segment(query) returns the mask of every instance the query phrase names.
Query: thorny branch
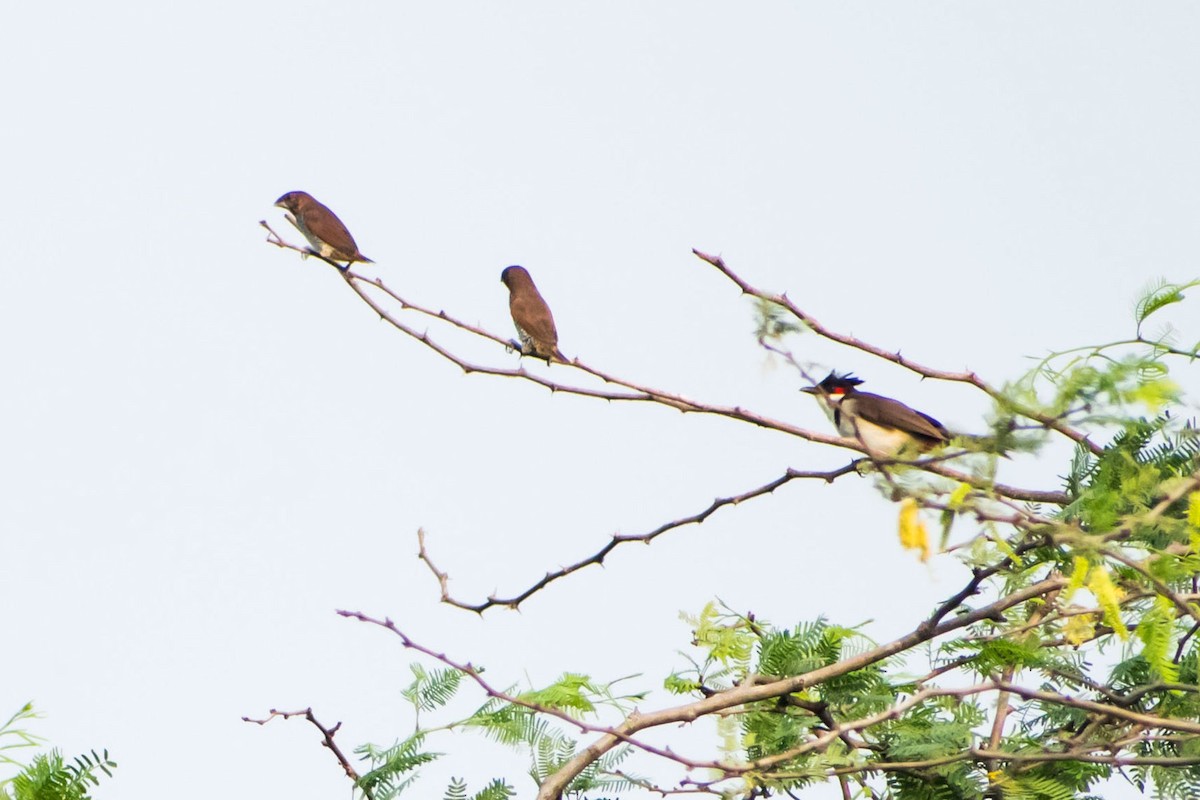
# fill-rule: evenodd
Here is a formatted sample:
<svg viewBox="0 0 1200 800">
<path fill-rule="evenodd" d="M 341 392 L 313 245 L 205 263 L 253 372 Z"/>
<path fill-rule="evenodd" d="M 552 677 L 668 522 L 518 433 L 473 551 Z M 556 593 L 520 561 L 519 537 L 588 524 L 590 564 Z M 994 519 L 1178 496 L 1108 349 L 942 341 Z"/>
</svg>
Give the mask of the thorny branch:
<svg viewBox="0 0 1200 800">
<path fill-rule="evenodd" d="M 559 382 L 523 368 L 501 368 L 468 362 L 434 340 L 427 331 L 419 331 L 396 318 L 369 293 L 376 289 L 397 303 L 401 310 L 409 310 L 452 326 L 510 349 L 512 341 L 460 320 L 443 310 L 435 311 L 408 300 L 385 285 L 381 279 L 368 279 L 352 271 L 338 269 L 353 291 L 385 321 L 399 331 L 421 343 L 469 374 L 474 373 L 527 380 L 555 392 L 613 401 L 654 403 L 686 412 L 715 415 L 791 435 L 811 442 L 845 448 L 861 453 L 866 451 L 857 440 L 808 430 L 737 406 L 709 404 L 622 378 L 588 365 L 578 358 L 566 362 L 566 366 L 628 391 L 611 391 Z M 1019 501 L 1064 506 L 1070 499 L 1063 493 L 1027 489 L 997 483 L 945 466 L 941 457 L 911 461 L 880 461 L 885 464 L 900 464 L 916 467 L 987 492 Z M 264 220 L 259 223 L 269 232 L 268 243 L 311 256 L 311 249 L 286 243 Z"/>
<path fill-rule="evenodd" d="M 617 736 L 620 741 L 664 758 L 679 761 L 679 757 L 668 751 L 637 740 L 631 736 L 622 734 L 607 726 L 591 724 L 558 709 L 534 702 L 493 687 L 482 675 L 482 670 L 469 663 L 455 661 L 444 653 L 440 653 L 413 640 L 390 619 L 379 619 L 357 611 L 337 610 L 338 615 L 380 627 L 399 637 L 403 647 L 422 653 L 470 678 L 490 697 L 535 712 L 551 716 L 586 733 L 600 733 Z"/>
<path fill-rule="evenodd" d="M 350 288 L 385 321 L 400 332 L 426 346 L 468 374 L 476 373 L 527 380 L 555 392 L 615 401 L 655 403 L 689 413 L 712 414 L 774 430 L 817 443 L 841 447 L 864 454 L 865 450 L 860 441 L 800 428 L 740 407 L 708 404 L 616 376 L 589 365 L 576 358 L 565 365 L 618 390 L 572 384 L 527 371 L 523 365 L 516 368 L 503 368 L 469 362 L 431 338 L 428 331 L 419 331 L 396 317 L 371 292 L 380 292 L 405 311 L 410 311 L 449 325 L 508 349 L 512 341 L 454 317 L 443 310 L 436 311 L 412 302 L 385 285 L 381 279 L 368 279 L 334 264 Z M 974 487 L 982 498 L 1010 506 L 1011 514 L 995 515 L 977 505 L 970 510 L 978 518 L 1025 528 L 1044 522 L 1030 510 L 1016 507 L 1013 501 L 1065 505 L 1069 499 L 1064 493 L 1032 490 L 995 483 L 988 479 L 954 469 L 944 462 L 961 454 L 952 453 L 921 458 L 915 461 L 868 459 L 857 459 L 841 469 L 824 472 L 788 469 L 785 475 L 755 490 L 716 500 L 699 513 L 662 524 L 648 533 L 637 535 L 614 534 L 597 552 L 566 567 L 550 571 L 528 588 L 507 597 L 491 596 L 480 602 L 467 602 L 454 598 L 448 590 L 449 574 L 435 566 L 427 549 L 423 532 L 418 532 L 419 556 L 438 580 L 443 602 L 479 613 L 493 606 L 515 607 L 550 584 L 592 564 L 600 564 L 616 546 L 633 541 L 648 543 L 662 534 L 685 525 L 698 524 L 720 508 L 761 496 L 799 477 L 831 480 L 855 470 L 867 460 L 886 475 L 888 465 L 910 466 Z M 270 244 L 312 256 L 312 249 L 288 244 L 263 220 Z M 919 501 L 929 508 L 945 510 L 947 506 L 933 497 L 919 497 Z"/>
<path fill-rule="evenodd" d="M 788 772 L 773 770 L 806 753 L 823 751 L 830 743 L 899 716 L 923 702 L 938 697 L 964 697 L 986 693 L 1018 697 L 1034 702 L 1075 708 L 1103 718 L 1134 724 L 1134 733 L 1118 742 L 1081 742 L 1064 751 L 1052 749 L 1017 752 L 998 750 L 994 742 L 943 758 L 916 762 L 869 761 L 858 766 L 830 768 L 829 776 L 922 769 L 964 760 L 1012 764 L 1070 760 L 1126 766 L 1182 766 L 1200 763 L 1200 756 L 1163 757 L 1122 754 L 1121 749 L 1146 739 L 1154 729 L 1200 736 L 1200 724 L 1134 711 L 1129 708 L 1143 693 L 1172 690 L 1173 684 L 1155 684 L 1139 694 L 1116 696 L 1099 686 L 1093 687 L 1108 703 L 1017 685 L 1007 676 L 960 688 L 921 688 L 884 711 L 853 720 L 834 722 L 825 709 L 798 704 L 823 721 L 825 731 L 786 751 L 743 763 L 697 759 L 646 743 L 636 734 L 666 725 L 689 722 L 760 701 L 788 697 L 980 621 L 1001 618 L 1004 612 L 1036 598 L 1051 598 L 1068 582 L 1061 576 L 1054 576 L 969 611 L 962 603 L 979 588 L 974 579 L 910 634 L 839 662 L 800 675 L 781 678 L 755 676 L 739 685 L 680 706 L 649 712 L 633 711 L 620 724 L 609 726 L 587 723 L 557 709 L 549 708 L 496 688 L 482 678 L 480 669 L 415 642 L 389 619 L 376 619 L 360 612 L 340 611 L 343 616 L 379 626 L 399 637 L 404 647 L 414 649 L 472 678 L 488 696 L 551 716 L 586 733 L 599 734 L 599 738 L 578 753 L 539 787 L 538 800 L 557 800 L 581 771 L 619 744 L 627 744 L 685 767 L 690 772 L 713 769 L 718 777 L 704 780 L 686 779 L 679 786 L 705 791 L 723 781 L 753 773 L 768 778 L 787 778 Z M 679 791 L 652 786 L 664 795 Z M 864 743 L 850 738 L 849 743 L 860 750 Z M 954 609 L 963 609 L 948 619 Z"/>
<path fill-rule="evenodd" d="M 819 336 L 896 364 L 926 378 L 965 383 L 975 387 L 1013 411 L 1063 435 L 1075 442 L 1084 445 L 1096 456 L 1103 452 L 1103 448 L 1089 439 L 1087 435 L 1068 426 L 1062 420 L 1028 408 L 1016 405 L 998 389 L 990 385 L 972 371 L 954 372 L 928 367 L 906 357 L 899 351 L 892 352 L 827 328 L 806 312 L 798 308 L 785 294 L 774 294 L 756 288 L 732 271 L 720 256 L 711 255 L 692 249 L 696 256 L 714 267 L 737 286 L 743 293 L 775 304 L 785 309 L 805 326 Z"/>
<path fill-rule="evenodd" d="M 824 705 L 795 698 L 795 694 L 984 620 L 1004 622 L 1004 612 L 1035 599 L 1044 603 L 1022 631 L 1075 612 L 1057 608 L 1046 613 L 1067 580 L 1056 573 L 974 609 L 966 601 L 981 592 L 986 581 L 1012 565 L 1025 551 L 1060 541 L 1059 532 L 1049 535 L 1049 519 L 1017 505 L 1018 501 L 1064 506 L 1071 500 L 1062 492 L 1043 492 L 998 484 L 945 465 L 962 454 L 950 453 L 909 462 L 873 461 L 875 468 L 901 463 L 975 487 L 971 496 L 1003 505 L 1012 513 L 967 509 L 982 520 L 1011 524 L 1027 535 L 1011 548 L 1011 555 L 988 567 L 976 567 L 970 581 L 907 635 L 824 667 L 782 678 L 755 676 L 728 690 L 708 692 L 701 700 L 648 713 L 635 710 L 614 726 L 587 723 L 563 712 L 493 688 L 471 664 L 457 662 L 412 640 L 389 619 L 375 619 L 360 612 L 338 611 L 341 615 L 383 627 L 400 638 L 403 646 L 425 654 L 471 678 L 490 697 L 550 716 L 598 738 L 573 756 L 541 785 L 538 800 L 558 800 L 574 779 L 616 745 L 626 744 L 694 770 L 713 769 L 721 776 L 711 781 L 684 781 L 678 790 L 644 786 L 662 794 L 707 792 L 717 782 L 753 773 L 785 778 L 773 768 L 841 739 L 851 750 L 869 748 L 856 734 L 930 699 L 996 693 L 998 712 L 986 747 L 973 747 L 952 756 L 920 762 L 873 761 L 827 771 L 840 779 L 877 771 L 918 770 L 969 758 L 988 764 L 1076 760 L 1120 766 L 1187 765 L 1200 763 L 1200 757 L 1153 757 L 1121 755 L 1120 748 L 1155 737 L 1154 730 L 1174 731 L 1188 737 L 1200 735 L 1200 724 L 1130 710 L 1137 698 L 1154 691 L 1192 691 L 1195 687 L 1165 683 L 1147 685 L 1124 697 L 1090 680 L 1071 677 L 1107 702 L 1022 687 L 1013 682 L 1015 669 L 969 687 L 950 689 L 923 686 L 926 681 L 969 664 L 974 656 L 960 656 L 916 682 L 914 692 L 884 711 L 861 719 L 838 722 Z M 590 386 L 550 379 L 536 372 L 471 363 L 391 313 L 375 293 L 380 293 L 406 311 L 428 317 L 509 349 L 513 343 L 482 328 L 408 301 L 377 279 L 368 279 L 323 258 L 338 269 L 348 286 L 387 323 L 469 374 L 476 373 L 526 380 L 556 392 L 612 401 L 653 403 L 686 412 L 717 415 L 818 443 L 865 453 L 860 441 L 803 429 L 737 406 L 712 405 L 612 375 L 575 359 L 564 366 L 604 384 Z M 639 733 L 712 715 L 732 714 L 751 703 L 789 697 L 795 706 L 819 718 L 821 733 L 785 752 L 742 763 L 691 759 L 639 739 Z M 749 491 L 716 499 L 700 511 L 639 534 L 615 534 L 595 553 L 547 575 L 520 593 L 469 604 L 450 596 L 448 574 L 435 566 L 427 550 L 423 531 L 418 532 L 419 556 L 439 582 L 443 602 L 480 613 L 493 606 L 516 607 L 549 584 L 605 559 L 617 546 L 630 542 L 649 542 L 673 529 L 701 523 L 719 509 L 762 496 L 800 478 L 832 480 L 859 470 L 866 459 L 856 459 L 842 468 L 823 472 L 788 469 L 782 476 Z M 998 749 L 1009 697 L 1079 709 L 1093 718 L 1126 722 L 1125 738 L 1116 742 L 1071 744 L 1069 749 L 1013 753 Z M 759 291 L 730 270 L 719 257 L 693 251 L 747 294 L 780 306 L 819 336 L 894 363 L 924 377 L 972 385 L 1012 411 L 1063 435 L 1098 455 L 1103 449 L 1065 420 L 1021 407 L 973 373 L 937 370 L 823 326 L 783 295 Z M 1191 595 L 1175 593 L 1143 567 L 1110 546 L 1102 553 L 1141 573 L 1159 593 L 1171 599 L 1179 612 L 1200 619 Z M 325 729 L 308 710 L 271 713 L 267 719 L 246 721 L 264 724 L 274 717 L 303 716 L 319 729 L 348 776 L 357 783 L 359 777 L 332 739 L 341 724 Z M 1191 482 L 1155 507 L 1157 514 L 1200 484 L 1195 475 Z M 264 222 L 271 244 L 308 255 L 320 255 L 287 243 Z M 936 497 L 918 498 L 927 507 L 955 511 Z M 1124 537 L 1109 533 L 1109 543 Z"/>
<path fill-rule="evenodd" d="M 1112 548 L 1103 551 L 1105 555 L 1119 562 L 1136 571 L 1153 586 L 1158 594 L 1168 599 L 1183 614 L 1191 617 L 1200 624 L 1200 609 L 1193 604 L 1186 602 L 1180 595 L 1173 591 L 1160 579 L 1154 575 L 1145 567 Z"/>
<path fill-rule="evenodd" d="M 302 710 L 287 712 L 270 709 L 268 716 L 261 719 L 256 719 L 245 716 L 242 717 L 242 721 L 259 725 L 264 725 L 276 718 L 289 719 L 295 717 L 303 717 L 320 731 L 323 737 L 322 744 L 332 752 L 348 777 L 358 786 L 360 776 L 351 764 L 349 760 L 336 743 L 334 737 L 341 727 L 341 721 L 328 728 L 317 720 L 310 707 Z M 368 800 L 374 800 L 373 794 L 368 787 L 359 786 Z"/>
<path fill-rule="evenodd" d="M 584 748 L 544 782 L 538 794 L 539 800 L 555 800 L 582 771 L 617 745 L 625 743 L 693 769 L 708 768 L 719 769 L 730 774 L 740 774 L 746 770 L 739 765 L 689 759 L 669 750 L 652 746 L 636 737 L 639 732 L 671 724 L 692 722 L 705 716 L 730 710 L 746 704 L 785 696 L 874 664 L 923 643 L 984 620 L 998 618 L 1006 610 L 1066 586 L 1066 578 L 1054 577 L 1015 591 L 979 608 L 966 610 L 946 620 L 947 610 L 934 625 L 930 619 L 909 634 L 860 654 L 800 675 L 761 681 L 751 681 L 687 704 L 652 712 L 633 711 L 620 724 L 611 727 L 591 725 L 555 709 L 546 708 L 501 691 L 488 684 L 475 666 L 460 663 L 412 640 L 389 619 L 376 619 L 360 612 L 338 611 L 340 615 L 382 627 L 400 638 L 404 647 L 421 652 L 461 672 L 471 678 L 490 696 L 553 716 L 583 731 L 599 734 L 599 738 Z M 973 592 L 955 594 L 958 605 Z M 835 738 L 845 731 L 837 731 Z"/>
<path fill-rule="evenodd" d="M 877 772 L 918 771 L 968 760 L 1005 762 L 1010 764 L 1076 761 L 1123 767 L 1169 766 L 1174 767 L 1200 765 L 1200 756 L 1180 757 L 1166 757 L 1116 754 L 1098 755 L 1092 752 L 1068 751 L 1064 752 L 1038 751 L 1021 753 L 973 747 L 964 752 L 925 761 L 893 762 L 870 762 L 860 765 L 829 769 L 830 776 Z M 1111 745 L 1095 745 L 1091 750 L 1107 750 Z M 783 779 L 789 776 L 785 773 L 776 773 L 771 777 Z"/>
<path fill-rule="evenodd" d="M 469 374 L 477 373 L 528 380 L 556 392 L 574 394 L 608 400 L 658 403 L 688 413 L 710 414 L 748 423 L 820 444 L 826 444 L 866 453 L 859 440 L 804 429 L 748 410 L 740 406 L 725 406 L 706 403 L 625 379 L 586 364 L 579 358 L 572 359 L 567 365 L 601 380 L 605 383 L 630 390 L 626 392 L 604 392 L 557 382 L 521 368 L 515 369 L 496 368 L 468 362 L 433 342 L 425 331 L 420 333 L 398 321 L 365 292 L 364 286 L 379 289 L 399 304 L 402 309 L 411 310 L 507 347 L 511 345 L 510 341 L 453 317 L 443 310 L 436 312 L 407 300 L 386 286 L 380 279 L 369 280 L 349 272 L 346 277 L 354 291 L 383 319 L 404 333 L 431 348 Z M 1065 506 L 1070 499 L 1064 493 L 1025 489 L 1001 484 L 945 466 L 946 456 L 932 456 L 913 461 L 880 459 L 876 462 L 882 465 L 900 465 L 914 467 L 972 486 L 977 489 L 1019 501 Z M 966 452 L 950 455 L 958 458 Z"/>
<path fill-rule="evenodd" d="M 745 704 L 786 695 L 866 667 L 950 632 L 986 619 L 992 619 L 1007 609 L 1060 588 L 1067 583 L 1064 578 L 1046 580 L 1019 590 L 983 607 L 966 612 L 928 629 L 923 625 L 906 635 L 861 654 L 803 674 L 761 684 L 745 684 L 692 703 L 643 714 L 637 713 L 631 715 L 609 735 L 602 736 L 584 749 L 544 782 L 538 794 L 538 800 L 556 800 L 571 782 L 592 762 L 610 750 L 626 737 L 647 729 L 669 724 L 691 722 L 704 716 Z"/>
<path fill-rule="evenodd" d="M 831 482 L 841 476 L 855 472 L 859 462 L 855 461 L 841 468 L 824 472 L 811 472 L 788 469 L 785 474 L 768 483 L 737 495 L 716 499 L 700 512 L 665 523 L 643 534 L 612 534 L 610 540 L 597 552 L 568 566 L 547 573 L 538 581 L 517 594 L 504 598 L 493 595 L 477 603 L 465 602 L 452 597 L 448 590 L 449 575 L 434 565 L 426 547 L 424 530 L 418 530 L 419 557 L 439 581 L 442 602 L 481 614 L 487 609 L 498 606 L 515 609 L 532 595 L 558 580 L 591 565 L 602 565 L 606 557 L 620 545 L 637 542 L 647 544 L 663 534 L 687 525 L 700 524 L 721 508 L 733 506 L 770 493 L 793 480 L 809 478 Z"/>
</svg>

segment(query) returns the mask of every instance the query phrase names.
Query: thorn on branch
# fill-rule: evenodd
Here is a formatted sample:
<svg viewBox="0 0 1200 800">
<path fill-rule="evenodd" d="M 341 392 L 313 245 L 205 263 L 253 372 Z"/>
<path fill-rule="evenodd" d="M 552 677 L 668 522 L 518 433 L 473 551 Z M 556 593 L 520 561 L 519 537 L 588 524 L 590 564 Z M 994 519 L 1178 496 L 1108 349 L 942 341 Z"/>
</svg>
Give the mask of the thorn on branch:
<svg viewBox="0 0 1200 800">
<path fill-rule="evenodd" d="M 346 756 L 334 741 L 334 737 L 342 725 L 341 720 L 331 727 L 326 727 L 319 722 L 310 707 L 302 710 L 289 712 L 281 712 L 273 708 L 269 712 L 268 717 L 261 719 L 254 719 L 247 716 L 242 717 L 242 721 L 262 726 L 276 718 L 289 719 L 296 717 L 303 717 L 322 733 L 322 745 L 332 752 L 346 774 L 364 794 L 367 800 L 374 800 L 373 794 L 369 788 L 357 785 L 361 777 L 354 768 Z"/>
</svg>

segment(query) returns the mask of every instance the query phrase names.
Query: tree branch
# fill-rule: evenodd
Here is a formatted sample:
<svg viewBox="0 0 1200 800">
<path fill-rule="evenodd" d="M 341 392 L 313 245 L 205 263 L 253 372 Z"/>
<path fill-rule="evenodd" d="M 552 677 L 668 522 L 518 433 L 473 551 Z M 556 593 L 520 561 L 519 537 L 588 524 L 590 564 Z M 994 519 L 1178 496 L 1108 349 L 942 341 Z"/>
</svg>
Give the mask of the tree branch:
<svg viewBox="0 0 1200 800">
<path fill-rule="evenodd" d="M 270 709 L 268 716 L 262 719 L 254 719 L 246 716 L 242 717 L 242 721 L 262 726 L 276 718 L 289 719 L 295 717 L 303 717 L 320 731 L 323 738 L 322 745 L 332 752 L 341 766 L 345 773 L 364 794 L 367 800 L 374 800 L 373 794 L 369 788 L 359 785 L 360 776 L 334 740 L 334 737 L 341 727 L 341 721 L 330 728 L 323 725 L 315 717 L 311 708 L 289 712 L 282 712 L 275 709 Z"/>
<path fill-rule="evenodd" d="M 559 709 L 530 701 L 494 687 L 482 677 L 482 670 L 469 663 L 457 662 L 445 654 L 438 652 L 415 641 L 405 633 L 389 618 L 378 619 L 357 611 L 337 610 L 337 614 L 345 618 L 357 620 L 385 629 L 399 638 L 403 647 L 422 653 L 467 676 L 490 697 L 534 712 L 551 716 L 583 732 L 615 737 L 619 742 L 628 744 L 649 753 L 686 765 L 693 763 L 665 749 L 640 741 L 612 727 L 588 723 Z"/>
<path fill-rule="evenodd" d="M 379 289 L 406 310 L 412 310 L 508 348 L 512 342 L 454 317 L 443 311 L 434 311 L 409 301 L 387 287 L 379 279 L 369 280 L 349 271 L 345 276 L 352 290 L 385 321 L 401 332 L 433 350 L 468 374 L 481 374 L 526 380 L 556 392 L 612 401 L 641 402 L 659 404 L 684 412 L 718 416 L 791 435 L 811 442 L 845 448 L 860 453 L 866 453 L 865 447 L 855 439 L 812 431 L 750 411 L 740 406 L 727 406 L 710 404 L 618 377 L 588 365 L 577 357 L 565 365 L 597 378 L 605 383 L 627 389 L 627 392 L 611 392 L 563 383 L 519 367 L 515 369 L 494 367 L 469 362 L 434 341 L 427 332 L 419 332 L 395 318 L 368 293 L 364 286 Z M 1065 493 L 1025 489 L 991 481 L 945 466 L 943 457 L 934 456 L 913 461 L 898 459 L 880 459 L 879 464 L 911 466 L 1018 501 L 1064 505 L 1071 500 Z"/>
<path fill-rule="evenodd" d="M 544 781 L 537 796 L 539 800 L 556 800 L 575 777 L 595 761 L 627 737 L 644 730 L 674 723 L 688 723 L 707 715 L 745 704 L 793 693 L 876 663 L 925 642 L 985 619 L 993 619 L 1007 609 L 1065 586 L 1067 579 L 1059 577 L 1042 581 L 1014 592 L 989 604 L 942 622 L 927 630 L 924 624 L 913 632 L 861 654 L 803 674 L 759 684 L 744 684 L 695 702 L 648 713 L 634 712 L 610 734 L 606 734 L 585 748 Z"/>
<path fill-rule="evenodd" d="M 489 608 L 500 606 L 515 609 L 523 602 L 552 583 L 591 565 L 602 565 L 606 557 L 620 545 L 637 542 L 647 544 L 663 534 L 684 526 L 702 523 L 718 510 L 727 506 L 733 506 L 770 493 L 796 479 L 817 479 L 831 482 L 841 476 L 855 472 L 859 462 L 857 460 L 837 469 L 828 471 L 804 471 L 789 469 L 781 476 L 763 485 L 740 494 L 716 499 L 701 511 L 663 524 L 644 534 L 612 534 L 609 541 L 597 552 L 570 565 L 545 574 L 540 580 L 515 595 L 503 598 L 493 595 L 480 602 L 471 603 L 457 599 L 450 595 L 448 588 L 449 575 L 434 565 L 426 547 L 424 530 L 418 530 L 419 557 L 438 580 L 441 592 L 441 601 L 450 605 L 481 614 Z"/>
<path fill-rule="evenodd" d="M 476 373 L 529 381 L 555 392 L 611 401 L 637 402 L 658 404 L 684 412 L 714 415 L 776 431 L 809 441 L 866 453 L 865 448 L 855 439 L 812 431 L 735 406 L 709 404 L 618 377 L 589 365 L 577 358 L 567 362 L 566 366 L 628 391 L 614 392 L 562 383 L 523 369 L 499 368 L 469 362 L 433 340 L 427 331 L 420 332 L 400 321 L 371 296 L 365 286 L 380 291 L 400 305 L 401 309 L 414 311 L 510 349 L 512 341 L 460 320 L 444 311 L 435 311 L 408 300 L 385 285 L 381 279 L 368 279 L 327 259 L 321 259 L 337 268 L 349 287 L 383 320 L 405 335 L 421 343 L 468 374 Z M 1065 493 L 1033 490 L 998 483 L 953 469 L 941 463 L 945 458 L 936 457 L 913 461 L 880 459 L 879 464 L 895 464 L 915 467 L 1013 500 L 1064 506 L 1071 500 Z M 270 244 L 306 255 L 316 255 L 310 249 L 288 244 L 264 221 L 259 222 L 269 233 Z"/>
<path fill-rule="evenodd" d="M 1116 706 L 1072 697 L 1052 692 L 1028 689 L 999 681 L 998 686 L 1006 691 L 1026 699 L 1074 707 L 1104 716 L 1137 724 L 1149 729 L 1164 729 L 1196 734 L 1200 734 L 1200 723 L 1191 722 L 1135 712 Z"/>
<path fill-rule="evenodd" d="M 774 294 L 755 288 L 731 270 L 720 256 L 714 256 L 692 249 L 696 256 L 714 267 L 737 286 L 743 293 L 775 304 L 784 308 L 808 328 L 821 337 L 861 351 L 898 365 L 926 378 L 967 384 L 976 387 L 1005 407 L 1020 415 L 1036 421 L 1045 427 L 1051 429 L 1084 446 L 1098 456 L 1104 449 L 1089 439 L 1087 435 L 1070 427 L 1060 419 L 1015 403 L 999 390 L 984 381 L 974 371 L 954 372 L 928 367 L 905 357 L 899 351 L 891 352 L 848 335 L 833 331 L 799 308 L 784 294 Z"/>
</svg>

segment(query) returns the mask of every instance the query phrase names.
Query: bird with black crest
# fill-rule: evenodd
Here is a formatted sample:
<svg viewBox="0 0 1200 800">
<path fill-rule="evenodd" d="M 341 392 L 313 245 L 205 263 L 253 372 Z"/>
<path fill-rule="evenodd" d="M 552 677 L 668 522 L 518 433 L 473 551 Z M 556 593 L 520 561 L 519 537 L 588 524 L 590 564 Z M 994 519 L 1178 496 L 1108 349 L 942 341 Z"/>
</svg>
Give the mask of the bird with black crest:
<svg viewBox="0 0 1200 800">
<path fill-rule="evenodd" d="M 946 444 L 953 438 L 939 421 L 894 399 L 858 390 L 863 381 L 849 373 L 841 374 L 832 371 L 822 381 L 801 391 L 815 396 L 831 417 L 840 435 L 858 440 L 873 458 L 888 458 L 912 452 L 923 452 Z"/>
</svg>

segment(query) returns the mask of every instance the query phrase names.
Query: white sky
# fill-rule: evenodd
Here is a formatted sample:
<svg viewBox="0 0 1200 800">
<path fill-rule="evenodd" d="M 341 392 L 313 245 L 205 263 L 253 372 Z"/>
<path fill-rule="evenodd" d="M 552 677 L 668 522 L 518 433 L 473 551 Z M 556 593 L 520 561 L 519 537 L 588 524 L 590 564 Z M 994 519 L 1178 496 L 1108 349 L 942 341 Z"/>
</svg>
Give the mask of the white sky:
<svg viewBox="0 0 1200 800">
<path fill-rule="evenodd" d="M 1015 377 L 1046 349 L 1127 336 L 1136 292 L 1154 277 L 1193 278 L 1200 241 L 1200 7 L 1189 3 L 688 3 L 20 3 L 7 8 L 0 38 L 7 121 L 0 130 L 0 233 L 8 246 L 0 298 L 5 390 L 0 393 L 0 628 L 4 645 L 0 714 L 32 698 L 47 717 L 35 729 L 69 753 L 106 746 L 122 766 L 97 797 L 345 797 L 349 784 L 303 722 L 248 726 L 239 717 L 312 705 L 324 721 L 345 720 L 341 743 L 389 742 L 412 725 L 399 695 L 411 657 L 383 632 L 336 618 L 335 607 L 391 616 L 422 642 L 483 666 L 501 684 L 585 669 L 601 680 L 640 671 L 648 689 L 682 661 L 689 630 L 676 616 L 714 598 L 787 626 L 823 613 L 884 639 L 912 627 L 961 577 L 950 558 L 922 567 L 897 549 L 894 509 L 860 480 L 800 485 L 615 557 L 537 597 L 519 614 L 494 610 L 481 620 L 438 604 L 436 583 L 415 558 L 417 527 L 464 599 L 520 589 L 547 570 L 594 552 L 613 531 L 637 533 L 798 468 L 835 468 L 846 455 L 721 420 L 550 395 L 526 383 L 467 376 L 380 323 L 324 265 L 265 245 L 258 219 L 281 220 L 273 199 L 292 188 L 308 190 L 343 217 L 385 281 L 411 297 L 508 335 L 511 329 L 500 269 L 517 262 L 530 270 L 557 317 L 563 351 L 610 371 L 714 402 L 734 402 L 822 431 L 829 426 L 790 370 L 770 365 L 752 341 L 749 306 L 689 248 L 719 252 L 750 281 L 788 294 L 824 323 L 944 368 L 972 367 L 996 382 Z M 802 358 L 850 370 L 960 429 L 983 429 L 981 398 L 807 339 L 796 342 Z M 467 775 L 477 790 L 500 751 L 464 736 L 435 744 L 449 754 L 420 794 L 441 797 L 445 775 Z M 1006 480 L 1054 489 L 1064 461 L 1007 464 Z M 516 358 L 487 348 L 471 355 L 510 367 Z"/>
</svg>

